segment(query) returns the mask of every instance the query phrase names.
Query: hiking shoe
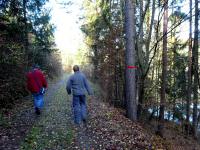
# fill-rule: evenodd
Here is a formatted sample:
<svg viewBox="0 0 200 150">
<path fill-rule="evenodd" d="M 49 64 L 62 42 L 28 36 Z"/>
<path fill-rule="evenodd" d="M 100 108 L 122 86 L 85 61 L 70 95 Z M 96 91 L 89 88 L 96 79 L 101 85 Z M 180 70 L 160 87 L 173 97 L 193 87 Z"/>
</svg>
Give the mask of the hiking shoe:
<svg viewBox="0 0 200 150">
<path fill-rule="evenodd" d="M 35 108 L 35 113 L 38 115 L 40 115 L 40 111 L 39 108 Z"/>
<path fill-rule="evenodd" d="M 88 128 L 87 127 L 87 120 L 85 119 L 82 120 L 83 122 L 84 127 Z"/>
<path fill-rule="evenodd" d="M 85 119 L 82 120 L 84 124 L 87 124 L 87 120 Z"/>
</svg>

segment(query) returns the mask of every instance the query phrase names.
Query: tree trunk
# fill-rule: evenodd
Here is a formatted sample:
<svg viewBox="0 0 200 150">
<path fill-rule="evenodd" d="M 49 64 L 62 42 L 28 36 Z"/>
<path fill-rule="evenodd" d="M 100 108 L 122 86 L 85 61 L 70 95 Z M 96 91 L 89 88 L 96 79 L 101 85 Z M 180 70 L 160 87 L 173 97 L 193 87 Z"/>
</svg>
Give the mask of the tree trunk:
<svg viewBox="0 0 200 150">
<path fill-rule="evenodd" d="M 146 47 L 146 56 L 145 60 L 146 62 L 142 61 L 145 63 L 141 66 L 145 67 L 142 69 L 140 69 L 140 75 L 139 73 L 140 78 L 139 80 L 138 97 L 138 102 L 139 100 L 138 107 L 138 113 L 137 111 L 138 119 L 141 115 L 143 110 L 142 106 L 143 104 L 144 99 L 143 101 L 145 90 L 144 84 L 148 71 L 148 66 L 146 66 L 149 62 L 150 51 L 149 50 L 151 39 L 153 29 L 153 25 L 155 14 L 155 0 L 153 0 L 152 7 L 151 22 L 149 28 L 149 32 L 147 38 Z M 139 34 L 140 38 L 139 42 L 138 51 L 144 51 L 142 50 L 143 46 L 143 28 L 143 19 L 144 15 L 143 8 L 143 1 L 140 1 L 140 22 L 141 30 Z M 149 3 L 148 1 L 147 3 Z M 142 55 L 141 53 L 140 55 Z M 146 12 L 145 13 L 146 15 Z"/>
<path fill-rule="evenodd" d="M 194 91 L 194 95 L 193 104 L 194 102 L 193 109 L 193 131 L 194 137 L 197 137 L 197 113 L 198 97 L 198 0 L 195 0 L 195 23 L 194 40 L 193 53 L 193 57 L 194 63 L 193 61 L 194 68 L 193 66 L 194 72 L 194 88 L 193 86 Z"/>
<path fill-rule="evenodd" d="M 94 52 L 93 65 L 94 63 L 94 81 L 96 82 L 98 79 L 98 69 L 99 59 L 98 55 L 97 46 L 95 43 L 92 47 Z"/>
<path fill-rule="evenodd" d="M 28 35 L 28 31 L 27 16 L 26 6 L 27 8 L 26 4 L 27 6 L 27 0 L 23 0 L 23 16 L 24 30 L 24 42 L 25 56 L 25 64 L 26 62 L 25 66 L 27 67 L 31 64 L 28 64 L 33 62 L 30 62 L 29 55 L 29 50 Z"/>
<path fill-rule="evenodd" d="M 144 86 L 145 78 L 141 77 L 141 74 L 140 77 L 139 81 L 138 94 L 138 101 L 139 99 L 138 106 L 137 117 L 140 118 L 143 111 L 143 105 L 144 93 L 144 89 L 145 87 Z"/>
<path fill-rule="evenodd" d="M 140 67 L 138 71 L 137 72 L 137 92 L 138 102 L 137 117 L 139 119 L 142 112 L 142 106 L 143 100 L 142 95 L 143 97 L 143 92 L 141 91 L 144 91 L 142 84 L 142 79 L 143 67 Z M 139 61 L 141 61 L 141 59 L 140 59 L 142 55 L 143 49 L 143 35 L 144 37 L 143 28 L 143 21 L 144 23 L 143 19 L 144 15 L 143 6 L 143 1 L 141 1 L 139 2 L 140 10 L 140 32 L 138 33 L 139 35 L 139 39 L 138 37 L 139 41 L 138 39 L 137 44 L 138 50 L 137 48 Z M 142 64 L 144 63 L 140 62 L 138 63 L 142 63 Z"/>
<path fill-rule="evenodd" d="M 119 80 L 119 73 L 118 69 L 119 63 L 119 59 L 118 54 L 119 56 L 119 51 L 120 50 L 116 49 L 115 56 L 115 66 L 114 68 L 115 72 L 114 76 L 115 78 L 115 84 L 114 82 L 115 86 L 115 98 L 114 105 L 117 105 L 118 107 L 119 103 L 119 99 L 120 101 L 119 96 L 119 83 L 120 85 Z"/>
<path fill-rule="evenodd" d="M 150 21 L 149 33 L 147 38 L 146 47 L 147 57 L 146 55 L 147 59 L 146 57 L 147 63 L 149 62 L 150 52 L 149 50 L 150 46 L 151 39 L 153 28 L 154 19 L 155 15 L 155 0 L 153 0 L 152 4 L 152 8 L 151 21 L 150 19 L 151 23 Z"/>
<path fill-rule="evenodd" d="M 161 136 L 163 136 L 164 122 L 164 112 L 166 99 L 165 95 L 166 85 L 166 81 L 167 75 L 166 77 L 167 71 L 167 34 L 168 18 L 168 0 L 165 0 L 164 3 L 164 10 L 163 27 L 163 45 L 162 62 L 162 70 L 161 85 L 161 89 L 160 106 L 159 122 L 158 129 L 158 134 Z"/>
<path fill-rule="evenodd" d="M 135 84 L 135 68 L 131 69 L 127 67 L 130 66 L 134 66 L 135 64 L 135 31 L 136 33 L 135 24 L 135 13 L 134 15 L 135 9 L 135 2 L 132 2 L 132 0 L 125 0 L 125 24 L 126 42 L 125 60 L 126 64 L 126 76 L 125 80 L 126 86 L 126 92 L 127 110 L 127 115 L 130 120 L 135 121 L 137 120 L 137 110 Z"/>
<path fill-rule="evenodd" d="M 143 16 L 144 18 L 143 14 L 144 16 L 143 7 L 143 1 L 140 1 L 140 26 L 141 30 L 139 34 L 140 44 L 143 44 L 143 35 L 144 37 L 143 28 Z"/>
<path fill-rule="evenodd" d="M 190 0 L 190 11 L 189 26 L 189 43 L 188 58 L 188 83 L 187 88 L 188 86 L 187 93 L 188 91 L 187 96 L 186 112 L 186 125 L 185 130 L 186 128 L 186 133 L 189 134 L 189 124 L 190 110 L 191 94 L 192 90 L 191 92 L 192 85 L 191 87 L 192 83 L 192 79 L 191 75 L 192 76 L 191 72 L 192 62 L 192 0 Z"/>
</svg>

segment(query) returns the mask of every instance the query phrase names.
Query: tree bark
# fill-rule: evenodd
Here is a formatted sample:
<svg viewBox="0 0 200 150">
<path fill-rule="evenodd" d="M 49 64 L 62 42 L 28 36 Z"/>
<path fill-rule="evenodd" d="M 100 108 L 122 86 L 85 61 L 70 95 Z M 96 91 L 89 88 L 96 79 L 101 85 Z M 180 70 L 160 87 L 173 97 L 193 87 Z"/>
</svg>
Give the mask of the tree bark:
<svg viewBox="0 0 200 150">
<path fill-rule="evenodd" d="M 190 10 L 189 25 L 189 43 L 188 58 L 188 83 L 187 88 L 188 86 L 187 93 L 188 91 L 187 95 L 187 99 L 186 103 L 187 101 L 186 108 L 186 125 L 185 130 L 186 128 L 186 133 L 189 134 L 189 124 L 190 110 L 191 94 L 192 90 L 191 92 L 192 85 L 191 87 L 192 83 L 192 74 L 191 70 L 192 64 L 192 0 L 190 0 Z"/>
<path fill-rule="evenodd" d="M 98 68 L 99 60 L 97 46 L 95 42 L 93 46 L 92 44 L 92 46 L 94 53 L 93 63 L 94 65 L 94 81 L 96 82 L 98 79 Z"/>
<path fill-rule="evenodd" d="M 114 68 L 115 72 L 114 76 L 115 78 L 115 84 L 114 82 L 115 86 L 115 100 L 114 105 L 119 105 L 119 99 L 120 101 L 119 94 L 119 83 L 120 85 L 119 80 L 119 73 L 118 69 L 119 63 L 119 55 L 118 57 L 119 53 L 119 51 L 120 50 L 116 49 L 115 56 L 115 64 Z"/>
<path fill-rule="evenodd" d="M 33 62 L 30 62 L 29 55 L 29 50 L 28 35 L 28 30 L 27 17 L 27 13 L 26 9 L 27 5 L 27 0 L 23 0 L 23 16 L 24 30 L 24 42 L 25 56 L 25 64 L 26 62 L 25 67 L 26 65 L 27 69 L 30 64 L 28 64 Z"/>
<path fill-rule="evenodd" d="M 137 117 L 140 118 L 142 114 L 143 110 L 143 106 L 144 92 L 145 88 L 144 86 L 145 78 L 141 76 L 143 75 L 140 75 L 139 83 L 138 92 L 138 104 Z"/>
<path fill-rule="evenodd" d="M 137 111 L 138 118 L 140 117 L 143 110 L 144 109 L 142 107 L 144 99 L 143 101 L 145 91 L 145 87 L 144 85 L 148 70 L 147 72 L 148 65 L 147 68 L 144 64 L 148 64 L 149 62 L 150 51 L 149 50 L 153 28 L 153 24 L 155 15 L 155 0 L 153 0 L 152 7 L 152 11 L 150 23 L 149 32 L 147 38 L 146 47 L 146 57 L 143 59 L 147 62 L 142 62 L 145 63 L 141 66 L 145 67 L 142 69 L 140 69 L 140 73 L 139 76 L 140 76 L 139 80 L 138 97 L 138 102 L 139 100 L 138 107 L 138 113 Z M 138 51 L 143 51 L 142 49 L 143 47 L 143 29 L 143 15 L 147 13 L 146 12 L 144 13 L 143 11 L 143 1 L 140 1 L 140 9 L 142 9 L 142 10 L 140 10 L 140 28 L 141 30 L 139 34 L 140 37 L 140 41 L 138 42 L 139 46 L 138 47 Z M 143 54 L 138 54 L 141 55 Z M 149 3 L 148 1 L 147 3 Z M 140 53 L 142 52 L 138 52 Z"/>
<path fill-rule="evenodd" d="M 149 61 L 150 53 L 149 46 L 150 48 L 150 44 L 151 40 L 150 42 L 151 39 L 153 27 L 154 20 L 155 14 L 155 0 L 153 0 L 152 5 L 152 11 L 150 23 L 149 29 L 149 33 L 147 37 L 146 48 L 146 54 L 147 52 L 146 58 L 147 64 Z"/>
<path fill-rule="evenodd" d="M 134 2 L 131 0 L 125 0 L 125 24 L 126 42 L 125 58 L 126 66 L 126 73 L 125 77 L 126 91 L 127 111 L 127 115 L 130 120 L 135 121 L 137 120 L 137 109 L 135 85 L 135 69 L 129 69 L 128 66 L 134 66 L 135 64 L 135 35 L 136 31 L 135 26 L 135 13 L 134 15 L 135 9 L 135 0 Z"/>
<path fill-rule="evenodd" d="M 197 137 L 197 113 L 198 97 L 198 0 L 195 0 L 195 25 L 194 38 L 193 55 L 193 66 L 194 72 L 193 70 L 194 76 L 194 88 L 193 86 L 194 91 L 193 106 L 193 131 L 194 137 Z"/>
<path fill-rule="evenodd" d="M 163 27 L 163 45 L 162 62 L 162 71 L 161 84 L 161 88 L 160 105 L 160 112 L 159 117 L 158 134 L 161 136 L 163 136 L 164 122 L 164 114 L 166 98 L 165 95 L 166 88 L 167 68 L 167 34 L 168 18 L 168 0 L 165 0 L 164 3 L 164 10 Z"/>
</svg>

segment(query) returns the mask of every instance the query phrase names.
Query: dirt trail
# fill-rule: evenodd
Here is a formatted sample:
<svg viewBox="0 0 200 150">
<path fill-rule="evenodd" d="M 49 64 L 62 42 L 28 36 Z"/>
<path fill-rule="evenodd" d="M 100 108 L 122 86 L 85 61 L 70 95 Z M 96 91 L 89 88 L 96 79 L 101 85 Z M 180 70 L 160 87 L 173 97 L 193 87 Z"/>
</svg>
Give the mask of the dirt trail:
<svg viewBox="0 0 200 150">
<path fill-rule="evenodd" d="M 25 108 L 23 107 L 17 109 L 12 116 L 7 118 L 6 121 L 7 123 L 1 126 L 0 127 L 1 132 L 0 133 L 0 150 L 35 149 L 70 149 L 69 146 L 72 142 L 74 133 L 72 121 L 71 106 L 71 102 L 70 97 L 66 94 L 65 87 L 66 79 L 63 79 L 51 86 L 48 90 L 45 96 L 45 106 L 40 116 L 35 115 L 32 103 L 31 97 L 27 97 L 24 101 L 27 105 Z"/>
<path fill-rule="evenodd" d="M 93 141 L 88 133 L 86 126 L 75 126 L 73 122 L 73 115 L 71 111 L 71 96 L 68 96 L 65 89 L 67 77 L 66 77 L 54 84 L 49 88 L 45 95 L 45 104 L 40 116 L 37 116 L 34 112 L 32 101 L 32 99 L 30 96 L 24 99 L 25 106 L 21 107 L 20 105 L 16 110 L 13 111 L 11 116 L 6 119 L 7 124 L 0 127 L 0 150 L 15 150 L 22 149 L 29 150 L 33 149 L 42 150 L 46 149 L 50 150 L 77 149 L 90 149 L 97 143 Z"/>
<path fill-rule="evenodd" d="M 19 150 L 17 149 L 26 150 L 72 150 L 76 149 L 80 150 L 105 149 L 110 150 L 133 149 L 138 150 L 149 149 L 166 149 L 166 141 L 156 137 L 148 132 L 138 123 L 132 122 L 123 115 L 123 111 L 121 109 L 117 109 L 100 101 L 97 97 L 98 89 L 95 88 L 95 95 L 92 99 L 87 97 L 89 116 L 87 126 L 82 125 L 80 126 L 75 126 L 73 122 L 73 116 L 71 112 L 71 96 L 68 96 L 65 89 L 67 77 L 66 77 L 51 86 L 45 95 L 45 106 L 40 116 L 37 116 L 34 112 L 31 96 L 24 99 L 24 106 L 20 105 L 7 116 L 3 124 L 0 121 L 0 150 Z M 198 149 L 199 146 L 191 146 L 191 149 Z"/>
</svg>

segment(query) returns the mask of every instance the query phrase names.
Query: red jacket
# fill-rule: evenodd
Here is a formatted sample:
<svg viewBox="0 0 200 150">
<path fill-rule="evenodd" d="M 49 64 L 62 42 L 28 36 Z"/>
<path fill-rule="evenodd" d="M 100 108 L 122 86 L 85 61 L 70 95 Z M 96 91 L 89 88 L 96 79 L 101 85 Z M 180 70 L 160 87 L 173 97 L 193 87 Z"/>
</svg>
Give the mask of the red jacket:
<svg viewBox="0 0 200 150">
<path fill-rule="evenodd" d="M 47 84 L 44 74 L 38 69 L 34 69 L 34 71 L 32 71 L 28 72 L 26 76 L 27 78 L 27 89 L 32 93 L 38 93 L 42 87 L 43 87 L 47 88 Z"/>
</svg>

